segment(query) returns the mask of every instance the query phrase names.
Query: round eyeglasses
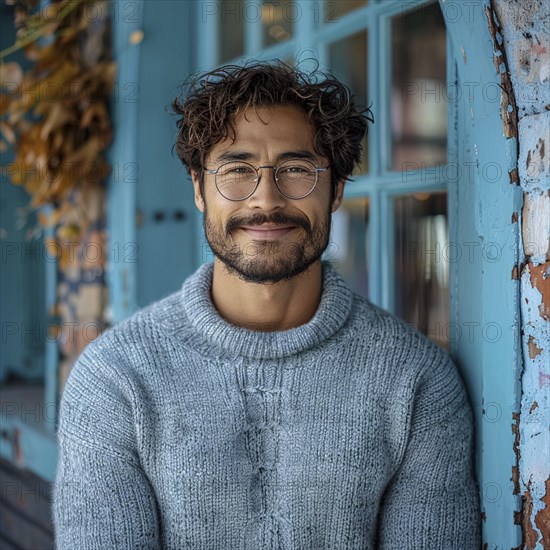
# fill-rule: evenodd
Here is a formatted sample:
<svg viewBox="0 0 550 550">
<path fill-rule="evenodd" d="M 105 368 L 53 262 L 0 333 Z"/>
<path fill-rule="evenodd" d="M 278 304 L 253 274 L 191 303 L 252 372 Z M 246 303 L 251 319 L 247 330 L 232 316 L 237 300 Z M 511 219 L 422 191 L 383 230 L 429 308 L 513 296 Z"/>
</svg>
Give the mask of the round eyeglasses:
<svg viewBox="0 0 550 550">
<path fill-rule="evenodd" d="M 299 199 L 304 198 L 310 194 L 317 184 L 319 172 L 326 172 L 331 167 L 323 168 L 315 166 L 311 161 L 304 159 L 291 159 L 277 166 L 262 166 L 256 167 L 244 161 L 235 161 L 224 163 L 215 170 L 206 170 L 207 173 L 215 175 L 215 184 L 220 194 L 225 198 L 232 201 L 239 201 L 249 198 L 257 189 L 260 178 L 260 168 L 273 168 L 276 186 L 283 195 L 291 199 Z"/>
</svg>

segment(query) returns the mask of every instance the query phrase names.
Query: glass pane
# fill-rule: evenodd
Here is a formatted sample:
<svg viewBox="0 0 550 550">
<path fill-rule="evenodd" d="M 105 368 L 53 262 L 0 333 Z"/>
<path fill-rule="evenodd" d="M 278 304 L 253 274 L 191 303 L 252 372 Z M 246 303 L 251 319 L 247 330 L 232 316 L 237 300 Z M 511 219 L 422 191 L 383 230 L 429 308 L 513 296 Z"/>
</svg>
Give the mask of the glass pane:
<svg viewBox="0 0 550 550">
<path fill-rule="evenodd" d="M 329 45 L 329 67 L 334 76 L 350 87 L 351 90 L 355 97 L 355 102 L 363 107 L 367 107 L 367 31 L 365 30 Z M 354 171 L 353 176 L 368 172 L 368 158 L 367 135 L 362 141 L 362 161 L 360 167 Z"/>
<path fill-rule="evenodd" d="M 447 106 L 446 83 L 446 37 L 444 20 L 438 4 L 434 3 L 392 18 L 392 62 L 391 125 L 392 153 L 389 168 L 393 170 L 416 170 L 423 167 L 447 163 Z"/>
<path fill-rule="evenodd" d="M 218 58 L 221 63 L 232 60 L 243 55 L 244 55 L 244 4 L 243 0 L 222 0 L 219 8 L 220 12 L 219 23 L 220 27 L 219 32 L 219 45 Z"/>
<path fill-rule="evenodd" d="M 283 2 L 262 2 L 261 7 L 262 35 L 262 40 L 263 46 L 268 46 L 289 40 L 292 36 L 293 25 L 302 15 L 302 8 L 294 2 L 288 1 Z"/>
<path fill-rule="evenodd" d="M 363 198 L 345 199 L 339 209 L 332 214 L 332 222 L 330 242 L 326 252 L 327 259 L 331 260 L 338 271 L 348 283 L 354 291 L 368 299 L 368 274 L 367 267 L 369 263 L 369 203 L 368 198 Z"/>
<path fill-rule="evenodd" d="M 437 193 L 418 193 L 397 198 L 394 202 L 395 228 L 395 313 L 403 319 L 431 338 L 448 351 L 448 343 L 450 323 L 449 260 L 452 256 L 448 240 L 447 195 L 444 191 Z"/>
<path fill-rule="evenodd" d="M 354 10 L 367 5 L 368 0 L 325 0 L 323 22 L 326 23 L 336 22 L 342 16 Z"/>
</svg>

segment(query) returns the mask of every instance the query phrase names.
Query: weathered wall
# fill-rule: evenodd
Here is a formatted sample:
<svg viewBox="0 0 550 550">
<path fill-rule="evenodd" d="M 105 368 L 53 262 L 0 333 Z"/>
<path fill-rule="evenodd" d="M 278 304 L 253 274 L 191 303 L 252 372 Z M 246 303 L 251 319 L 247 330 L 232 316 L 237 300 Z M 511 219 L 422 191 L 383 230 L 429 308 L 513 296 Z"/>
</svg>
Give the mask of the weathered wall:
<svg viewBox="0 0 550 550">
<path fill-rule="evenodd" d="M 524 549 L 550 548 L 550 120 L 550 3 L 545 0 L 493 0 L 492 4 L 501 26 L 501 34 L 517 108 L 518 122 L 518 170 L 519 182 L 524 194 L 524 207 L 513 220 L 521 223 L 522 247 L 522 258 L 519 268 L 510 275 L 520 280 L 523 364 L 521 411 L 512 428 L 516 436 L 517 466 L 511 474 L 514 484 L 514 493 L 522 495 L 523 508 L 516 516 L 516 522 L 522 522 Z"/>
</svg>

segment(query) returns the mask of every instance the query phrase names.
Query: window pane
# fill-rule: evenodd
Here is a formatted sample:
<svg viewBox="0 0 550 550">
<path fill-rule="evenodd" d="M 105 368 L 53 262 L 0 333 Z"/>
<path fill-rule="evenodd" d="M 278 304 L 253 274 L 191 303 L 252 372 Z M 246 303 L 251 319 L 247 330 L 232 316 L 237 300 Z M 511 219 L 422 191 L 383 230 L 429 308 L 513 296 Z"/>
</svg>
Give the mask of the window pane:
<svg viewBox="0 0 550 550">
<path fill-rule="evenodd" d="M 350 285 L 353 290 L 368 299 L 368 276 L 367 267 L 369 263 L 369 203 L 368 198 L 345 199 L 340 208 L 333 213 L 330 243 L 327 249 L 327 259 L 332 260 L 337 270 Z"/>
<path fill-rule="evenodd" d="M 262 2 L 261 7 L 262 35 L 262 40 L 263 46 L 268 46 L 289 40 L 292 36 L 293 29 L 293 25 L 302 14 L 302 8 L 296 5 L 296 2 L 285 1 L 283 2 Z"/>
<path fill-rule="evenodd" d="M 438 3 L 425 6 L 392 19 L 392 69 L 391 118 L 392 154 L 389 168 L 393 170 L 415 169 L 445 163 L 447 159 L 446 46 L 445 24 Z"/>
<path fill-rule="evenodd" d="M 323 22 L 326 23 L 334 22 L 341 18 L 344 15 L 354 10 L 367 5 L 368 0 L 325 0 Z"/>
<path fill-rule="evenodd" d="M 218 59 L 221 63 L 232 60 L 243 55 L 244 55 L 244 29 L 243 0 L 222 0 L 219 9 L 220 16 L 219 43 Z"/>
<path fill-rule="evenodd" d="M 355 97 L 355 102 L 363 107 L 367 107 L 367 30 L 352 35 L 342 40 L 330 44 L 329 49 L 329 63 L 330 69 L 334 76 L 350 87 L 351 90 Z M 368 159 L 367 136 L 362 141 L 362 161 L 359 169 L 354 170 L 354 175 L 368 172 Z"/>
<path fill-rule="evenodd" d="M 435 341 L 447 350 L 450 324 L 449 261 L 451 256 L 448 242 L 447 195 L 444 191 L 439 193 L 420 193 L 396 198 L 394 202 L 395 228 L 395 313 Z"/>
</svg>

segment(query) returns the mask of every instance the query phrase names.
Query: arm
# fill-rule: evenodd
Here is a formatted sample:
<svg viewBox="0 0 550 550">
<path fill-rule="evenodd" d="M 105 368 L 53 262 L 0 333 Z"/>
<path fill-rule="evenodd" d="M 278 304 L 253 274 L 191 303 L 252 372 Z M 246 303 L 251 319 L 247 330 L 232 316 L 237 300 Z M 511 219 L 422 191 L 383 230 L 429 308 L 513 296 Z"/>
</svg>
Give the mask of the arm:
<svg viewBox="0 0 550 550">
<path fill-rule="evenodd" d="M 414 399 L 409 437 L 401 465 L 386 490 L 381 504 L 378 533 L 380 550 L 423 550 L 434 549 L 457 550 L 480 550 L 480 520 L 478 491 L 473 471 L 472 457 L 473 433 L 473 416 L 462 381 L 453 362 L 448 356 L 425 370 Z"/>
<path fill-rule="evenodd" d="M 158 518 L 154 493 L 147 477 L 141 467 L 135 448 L 135 430 L 131 408 L 127 398 L 131 393 L 129 386 L 120 375 L 115 374 L 98 350 L 97 341 L 90 344 L 76 362 L 66 383 L 61 401 L 58 434 L 58 459 L 53 491 L 52 507 L 56 546 L 58 550 L 158 549 Z"/>
</svg>

